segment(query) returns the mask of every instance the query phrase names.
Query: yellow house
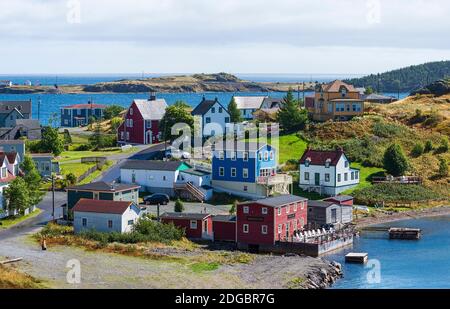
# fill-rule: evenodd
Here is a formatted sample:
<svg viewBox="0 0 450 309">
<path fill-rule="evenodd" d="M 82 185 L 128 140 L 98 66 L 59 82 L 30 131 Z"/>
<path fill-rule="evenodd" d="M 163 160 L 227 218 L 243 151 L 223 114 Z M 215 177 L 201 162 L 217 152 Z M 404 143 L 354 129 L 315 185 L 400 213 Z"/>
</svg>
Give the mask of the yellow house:
<svg viewBox="0 0 450 309">
<path fill-rule="evenodd" d="M 354 117 L 363 115 L 364 111 L 364 101 L 361 99 L 360 92 L 351 85 L 345 83 L 339 80 L 337 80 L 327 84 L 321 84 L 317 86 L 315 93 L 313 104 L 307 105 L 308 110 L 314 121 L 326 121 L 330 120 L 343 121 L 347 121 Z"/>
</svg>

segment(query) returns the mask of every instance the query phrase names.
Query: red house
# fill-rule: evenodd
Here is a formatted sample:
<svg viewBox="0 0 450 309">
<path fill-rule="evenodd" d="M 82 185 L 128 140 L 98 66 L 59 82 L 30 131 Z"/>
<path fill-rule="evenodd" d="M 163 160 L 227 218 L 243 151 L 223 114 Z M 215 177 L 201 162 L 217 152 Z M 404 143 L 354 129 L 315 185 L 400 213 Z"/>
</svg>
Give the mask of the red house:
<svg viewBox="0 0 450 309">
<path fill-rule="evenodd" d="M 340 195 L 338 196 L 332 197 L 324 199 L 324 201 L 330 202 L 343 206 L 353 206 L 354 202 L 354 198 L 352 196 L 344 195 Z"/>
<path fill-rule="evenodd" d="M 214 240 L 217 241 L 232 242 L 236 242 L 236 216 L 224 215 L 217 215 L 212 218 L 213 222 Z"/>
<path fill-rule="evenodd" d="M 307 199 L 298 196 L 288 195 L 279 196 L 250 202 L 240 203 L 237 208 L 236 239 L 240 249 L 258 250 L 261 245 L 273 245 L 277 242 L 291 239 L 295 231 L 302 230 L 307 223 Z"/>
<path fill-rule="evenodd" d="M 186 237 L 193 239 L 203 239 L 212 240 L 214 239 L 213 226 L 212 216 L 209 214 L 204 214 L 196 213 L 198 214 L 188 213 L 164 213 L 161 217 L 161 222 L 166 223 L 172 223 L 176 226 L 185 229 Z"/>
<path fill-rule="evenodd" d="M 159 128 L 159 124 L 165 113 L 167 106 L 165 99 L 157 99 L 153 93 L 148 100 L 134 100 L 124 117 L 124 121 L 118 129 L 118 142 L 121 144 L 153 144 L 161 142 L 161 136 Z"/>
</svg>

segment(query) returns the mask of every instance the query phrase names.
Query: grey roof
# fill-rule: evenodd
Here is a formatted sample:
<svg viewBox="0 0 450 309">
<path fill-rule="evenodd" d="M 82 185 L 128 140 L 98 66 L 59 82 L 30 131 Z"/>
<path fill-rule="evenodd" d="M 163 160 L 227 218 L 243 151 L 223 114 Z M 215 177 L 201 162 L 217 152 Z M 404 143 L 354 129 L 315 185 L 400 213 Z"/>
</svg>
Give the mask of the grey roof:
<svg viewBox="0 0 450 309">
<path fill-rule="evenodd" d="M 184 170 L 181 172 L 188 174 L 197 176 L 201 176 L 210 175 L 211 173 L 204 171 L 192 168 L 193 169 Z"/>
<path fill-rule="evenodd" d="M 364 95 L 363 98 L 365 100 L 397 100 L 396 98 L 389 96 L 382 95 L 380 94 L 376 94 L 375 93 L 368 95 Z"/>
<path fill-rule="evenodd" d="M 281 196 L 272 197 L 251 202 L 243 203 L 246 204 L 257 203 L 265 206 L 274 207 L 278 207 L 289 204 L 301 201 L 305 201 L 309 200 L 303 197 L 291 195 L 279 195 Z"/>
<path fill-rule="evenodd" d="M 214 105 L 214 104 L 218 103 L 221 105 L 217 98 L 214 99 L 216 100 L 206 100 L 206 98 L 203 98 L 203 99 L 194 109 L 191 113 L 193 115 L 203 115 L 209 111 Z"/>
<path fill-rule="evenodd" d="M 210 214 L 192 213 L 164 213 L 161 217 L 161 218 L 170 219 L 181 219 L 198 220 L 202 220 L 207 218 L 211 216 Z"/>
<path fill-rule="evenodd" d="M 142 160 L 128 160 L 122 165 L 121 169 L 147 170 L 171 171 L 175 171 L 185 162 L 177 161 L 164 161 Z"/>
<path fill-rule="evenodd" d="M 134 100 L 134 102 L 145 120 L 161 120 L 163 117 L 168 106 L 165 100 L 163 99 L 157 99 L 155 100 Z"/>
<path fill-rule="evenodd" d="M 259 109 L 267 97 L 265 96 L 235 96 L 234 99 L 236 103 L 238 109 Z"/>
<path fill-rule="evenodd" d="M 96 182 L 94 183 L 86 184 L 84 185 L 74 186 L 67 188 L 68 190 L 93 191 L 103 191 L 118 192 L 130 190 L 138 188 L 141 186 L 125 184 L 117 183 Z"/>
<path fill-rule="evenodd" d="M 236 222 L 236 216 L 234 215 L 216 215 L 214 216 L 213 217 L 213 221 L 218 222 L 229 222 L 231 223 Z"/>
<path fill-rule="evenodd" d="M 282 98 L 278 98 L 266 97 L 263 102 L 263 105 L 268 106 L 270 110 L 271 109 L 274 108 L 278 108 L 282 105 L 284 104 Z"/>
<path fill-rule="evenodd" d="M 22 126 L 27 128 L 28 129 L 41 129 L 41 126 L 39 120 L 31 119 L 18 119 L 15 121 L 17 126 Z"/>
<path fill-rule="evenodd" d="M 0 101 L 0 113 L 5 113 L 9 114 L 12 110 L 16 109 L 21 113 L 31 114 L 31 104 L 32 106 L 31 100 L 27 101 Z"/>
<path fill-rule="evenodd" d="M 325 199 L 325 201 L 330 200 L 335 200 L 341 202 L 352 200 L 355 199 L 351 196 L 347 195 L 338 195 L 340 196 L 336 196 Z"/>
<path fill-rule="evenodd" d="M 331 206 L 336 205 L 336 204 L 332 202 L 320 201 L 309 201 L 308 203 L 308 207 L 316 207 L 327 208 Z"/>
<path fill-rule="evenodd" d="M 21 140 L 0 140 L 0 145 L 24 145 L 25 143 L 25 141 Z"/>
</svg>

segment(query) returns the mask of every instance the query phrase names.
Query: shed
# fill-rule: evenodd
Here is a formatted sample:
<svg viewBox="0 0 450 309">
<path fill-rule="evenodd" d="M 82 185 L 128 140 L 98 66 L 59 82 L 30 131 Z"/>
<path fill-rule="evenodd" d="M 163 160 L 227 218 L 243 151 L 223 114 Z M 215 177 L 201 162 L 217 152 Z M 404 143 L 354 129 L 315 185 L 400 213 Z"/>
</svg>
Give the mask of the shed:
<svg viewBox="0 0 450 309">
<path fill-rule="evenodd" d="M 217 215 L 212 218 L 213 224 L 214 236 L 214 240 L 217 241 L 236 242 L 236 215 Z"/>
<path fill-rule="evenodd" d="M 164 223 L 172 223 L 176 226 L 185 229 L 186 237 L 193 239 L 203 239 L 212 240 L 214 239 L 213 228 L 213 223 L 211 214 L 193 213 L 164 213 L 161 217 L 161 221 Z"/>
<path fill-rule="evenodd" d="M 311 229 L 320 228 L 326 225 L 330 225 L 343 224 L 351 223 L 353 218 L 353 210 L 352 206 L 344 205 L 339 205 L 339 204 L 327 201 L 309 201 L 308 206 L 308 227 Z"/>
<path fill-rule="evenodd" d="M 353 206 L 354 202 L 354 198 L 352 196 L 346 195 L 338 195 L 340 196 L 336 196 L 324 199 L 324 201 L 331 202 L 341 205 Z"/>
</svg>

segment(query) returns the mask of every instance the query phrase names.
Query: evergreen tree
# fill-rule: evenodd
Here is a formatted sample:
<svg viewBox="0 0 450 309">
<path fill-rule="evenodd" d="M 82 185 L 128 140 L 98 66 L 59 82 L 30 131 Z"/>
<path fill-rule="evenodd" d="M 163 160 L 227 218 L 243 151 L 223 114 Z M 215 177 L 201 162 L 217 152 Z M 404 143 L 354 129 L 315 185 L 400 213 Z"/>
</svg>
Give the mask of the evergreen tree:
<svg viewBox="0 0 450 309">
<path fill-rule="evenodd" d="M 184 210 L 184 205 L 180 199 L 177 199 L 175 203 L 174 210 L 177 213 L 182 213 Z"/>
<path fill-rule="evenodd" d="M 304 129 L 307 123 L 308 118 L 307 111 L 300 109 L 298 103 L 295 99 L 291 88 L 283 100 L 283 104 L 279 111 L 277 115 L 278 121 L 282 129 L 287 132 L 293 132 L 299 130 Z"/>
<path fill-rule="evenodd" d="M 23 178 L 28 188 L 30 203 L 30 205 L 36 205 L 41 202 L 44 195 L 44 192 L 41 191 L 40 188 L 41 181 L 42 179 L 38 171 L 34 162 L 30 156 L 26 155 L 21 165 L 21 169 L 24 174 Z"/>
<path fill-rule="evenodd" d="M 54 154 L 55 156 L 59 156 L 64 150 L 64 143 L 62 139 L 60 137 L 56 128 L 53 128 L 49 126 L 48 126 L 43 129 L 42 138 L 40 142 L 39 149 L 40 147 L 41 152 L 50 152 Z"/>
<path fill-rule="evenodd" d="M 10 210 L 16 210 L 23 215 L 25 210 L 31 206 L 32 206 L 30 198 L 30 193 L 27 185 L 25 181 L 22 177 L 18 177 L 13 180 L 5 190 L 4 195 L 7 202 L 7 208 Z"/>
<path fill-rule="evenodd" d="M 91 145 L 94 150 L 98 150 L 105 147 L 105 137 L 102 133 L 101 129 L 101 125 L 100 122 L 98 122 L 92 125 L 96 127 L 94 127 L 94 132 L 92 136 L 89 137 L 89 141 Z"/>
<path fill-rule="evenodd" d="M 64 143 L 65 145 L 69 145 L 72 144 L 72 139 L 70 133 L 68 129 L 65 129 L 64 132 Z"/>
<path fill-rule="evenodd" d="M 402 148 L 398 144 L 394 143 L 387 148 L 384 154 L 383 162 L 384 166 L 388 173 L 396 177 L 403 176 L 408 169 L 409 168 L 409 164 L 407 159 L 403 152 Z"/>
<path fill-rule="evenodd" d="M 231 124 L 232 123 L 238 123 L 242 122 L 242 119 L 240 110 L 238 108 L 234 97 L 233 97 L 230 102 L 229 106 L 228 107 L 228 111 L 230 115 Z"/>
<path fill-rule="evenodd" d="M 440 159 L 439 168 L 439 172 L 438 172 L 440 177 L 444 178 L 448 176 L 449 172 L 448 164 L 446 160 L 447 159 L 442 158 Z"/>
</svg>

